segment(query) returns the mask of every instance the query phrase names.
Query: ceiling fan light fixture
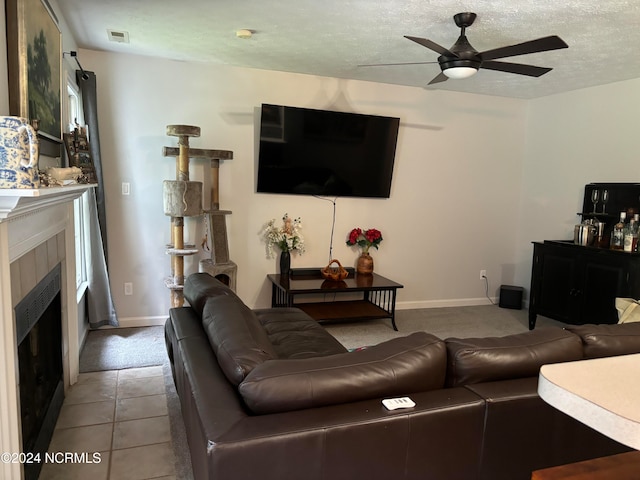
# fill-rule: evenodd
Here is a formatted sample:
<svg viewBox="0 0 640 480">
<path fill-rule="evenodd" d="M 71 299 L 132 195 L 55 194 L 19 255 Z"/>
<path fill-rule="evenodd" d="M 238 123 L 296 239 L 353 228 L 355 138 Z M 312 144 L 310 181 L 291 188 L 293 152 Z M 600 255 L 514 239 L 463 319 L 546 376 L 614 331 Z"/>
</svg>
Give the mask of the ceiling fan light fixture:
<svg viewBox="0 0 640 480">
<path fill-rule="evenodd" d="M 460 66 L 462 67 L 457 67 L 447 68 L 443 70 L 444 76 L 445 74 L 448 78 L 455 79 L 463 79 L 468 78 L 476 74 L 478 70 L 477 68 Z"/>
</svg>

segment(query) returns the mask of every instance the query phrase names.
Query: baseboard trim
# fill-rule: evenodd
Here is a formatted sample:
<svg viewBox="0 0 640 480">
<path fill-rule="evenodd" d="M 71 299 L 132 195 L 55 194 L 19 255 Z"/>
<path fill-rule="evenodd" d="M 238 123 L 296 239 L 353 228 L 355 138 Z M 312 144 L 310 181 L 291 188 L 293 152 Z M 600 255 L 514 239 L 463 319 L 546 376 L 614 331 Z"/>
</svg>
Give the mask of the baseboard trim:
<svg viewBox="0 0 640 480">
<path fill-rule="evenodd" d="M 499 301 L 497 297 L 492 297 L 491 301 L 486 297 L 478 298 L 456 299 L 398 302 L 396 304 L 396 310 L 426 309 L 433 308 L 460 307 L 468 306 L 497 305 Z M 133 317 L 119 318 L 119 328 L 145 327 L 152 326 L 163 326 L 169 315 L 165 316 Z M 528 308 L 528 302 L 524 302 L 523 308 Z"/>
<path fill-rule="evenodd" d="M 168 315 L 164 316 L 142 317 L 127 317 L 118 319 L 119 323 L 119 328 L 146 327 L 151 326 L 163 326 L 168 318 Z"/>
<path fill-rule="evenodd" d="M 432 300 L 428 301 L 420 301 L 398 302 L 396 304 L 396 310 L 422 309 L 437 308 L 471 306 L 475 306 L 497 304 L 498 300 L 497 298 L 491 298 L 491 301 L 485 297 L 479 298 L 457 299 Z"/>
</svg>

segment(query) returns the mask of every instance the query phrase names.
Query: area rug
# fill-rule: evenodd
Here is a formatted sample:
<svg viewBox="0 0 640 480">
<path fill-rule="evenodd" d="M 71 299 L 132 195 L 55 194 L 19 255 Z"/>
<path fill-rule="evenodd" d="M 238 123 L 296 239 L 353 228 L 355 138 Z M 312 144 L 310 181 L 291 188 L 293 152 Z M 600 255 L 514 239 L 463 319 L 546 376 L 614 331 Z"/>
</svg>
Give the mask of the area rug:
<svg viewBox="0 0 640 480">
<path fill-rule="evenodd" d="M 87 335 L 80 357 L 80 373 L 97 371 L 116 370 L 161 365 L 168 360 L 164 340 L 164 327 L 159 326 L 151 327 L 129 328 L 114 328 L 90 330 Z"/>
</svg>

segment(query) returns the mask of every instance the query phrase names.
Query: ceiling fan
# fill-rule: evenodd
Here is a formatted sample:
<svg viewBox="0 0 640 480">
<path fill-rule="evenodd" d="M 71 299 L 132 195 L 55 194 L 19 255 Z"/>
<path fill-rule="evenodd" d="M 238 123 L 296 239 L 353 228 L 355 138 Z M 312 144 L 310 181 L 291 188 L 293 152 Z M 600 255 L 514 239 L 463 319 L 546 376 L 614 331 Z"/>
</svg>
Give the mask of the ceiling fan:
<svg viewBox="0 0 640 480">
<path fill-rule="evenodd" d="M 452 47 L 448 49 L 430 40 L 421 37 L 407 36 L 404 37 L 440 54 L 437 60 L 442 72 L 429 82 L 429 85 L 445 81 L 449 78 L 456 79 L 467 78 L 475 74 L 480 68 L 536 77 L 542 76 L 553 69 L 524 64 L 496 61 L 495 59 L 566 48 L 569 46 L 558 36 L 549 36 L 513 45 L 480 52 L 474 49 L 468 41 L 465 33 L 466 29 L 472 25 L 477 15 L 470 12 L 454 14 L 454 20 L 457 26 L 461 28 L 461 33 L 458 39 Z M 435 62 L 407 62 L 403 63 L 362 65 L 358 66 L 384 66 L 437 63 Z"/>
</svg>

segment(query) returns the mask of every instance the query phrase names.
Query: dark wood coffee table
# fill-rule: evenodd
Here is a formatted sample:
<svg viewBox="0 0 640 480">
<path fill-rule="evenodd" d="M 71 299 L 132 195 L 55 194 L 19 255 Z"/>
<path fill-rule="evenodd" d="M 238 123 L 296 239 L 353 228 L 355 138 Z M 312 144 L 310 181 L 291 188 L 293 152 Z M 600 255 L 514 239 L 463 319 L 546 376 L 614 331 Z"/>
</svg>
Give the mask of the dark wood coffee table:
<svg viewBox="0 0 640 480">
<path fill-rule="evenodd" d="M 579 462 L 535 471 L 532 473 L 531 480 L 637 480 L 640 476 L 640 450 L 626 453 Z"/>
<path fill-rule="evenodd" d="M 290 276 L 269 273 L 268 278 L 272 284 L 272 307 L 298 307 L 319 322 L 354 321 L 390 318 L 393 329 L 397 331 L 395 319 L 396 290 L 404 286 L 375 273 L 368 275 L 359 275 L 352 269 L 348 269 L 349 275 L 345 280 L 339 281 L 324 280 L 320 272 L 320 268 L 309 268 L 307 269 L 292 269 Z M 306 297 L 296 303 L 296 297 Z"/>
</svg>

